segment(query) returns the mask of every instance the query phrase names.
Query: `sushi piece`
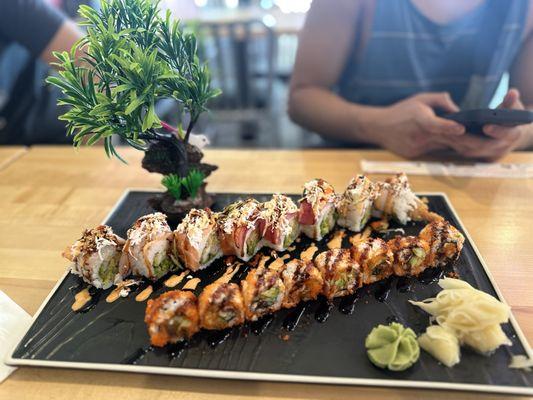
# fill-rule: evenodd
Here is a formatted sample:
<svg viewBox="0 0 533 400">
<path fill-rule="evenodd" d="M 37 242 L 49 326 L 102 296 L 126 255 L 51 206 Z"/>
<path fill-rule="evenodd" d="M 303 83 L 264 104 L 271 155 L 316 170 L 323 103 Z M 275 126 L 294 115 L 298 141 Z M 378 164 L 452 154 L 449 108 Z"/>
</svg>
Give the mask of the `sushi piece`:
<svg viewBox="0 0 533 400">
<path fill-rule="evenodd" d="M 450 262 L 455 261 L 459 256 L 462 250 L 464 242 L 464 236 L 454 227 L 448 221 L 434 221 L 425 226 L 419 233 L 419 239 L 426 241 L 429 245 L 429 251 L 426 257 L 425 263 L 430 267 L 444 266 Z"/>
<path fill-rule="evenodd" d="M 178 226 L 174 232 L 174 248 L 178 258 L 185 267 L 193 271 L 196 271 L 205 268 L 218 258 L 222 256 L 222 252 L 218 236 L 218 230 L 216 216 L 211 210 L 207 209 L 192 209 L 186 216 Z"/>
<path fill-rule="evenodd" d="M 367 178 L 360 174 L 357 178 L 353 178 L 346 190 L 341 197 L 337 205 L 337 209 L 338 217 L 337 224 L 354 232 L 360 232 L 367 223 L 371 216 L 372 210 L 372 206 L 378 194 L 374 184 Z"/>
<path fill-rule="evenodd" d="M 353 244 L 352 250 L 353 258 L 360 264 L 362 271 L 362 283 L 366 285 L 386 278 L 393 274 L 392 261 L 393 263 L 393 255 L 386 242 L 379 238 L 367 238 L 367 239 L 359 241 Z"/>
<path fill-rule="evenodd" d="M 323 282 L 323 278 L 319 271 L 311 261 L 306 261 L 298 259 L 293 259 L 286 264 L 282 274 L 282 278 L 285 288 L 285 293 L 282 307 L 289 308 L 296 306 L 299 302 L 313 300 L 322 292 Z"/>
<path fill-rule="evenodd" d="M 234 255 L 244 261 L 251 259 L 261 248 L 261 232 L 259 226 L 260 204 L 254 199 L 248 199 L 248 200 L 236 202 L 226 207 L 219 216 L 218 220 L 220 245 L 224 255 Z"/>
<path fill-rule="evenodd" d="M 147 325 L 150 341 L 153 346 L 162 347 L 169 343 L 174 343 L 188 339 L 200 330 L 199 323 L 198 303 L 196 297 L 192 292 L 176 290 L 164 293 L 156 299 L 148 301 L 145 313 L 145 322 Z"/>
<path fill-rule="evenodd" d="M 140 217 L 127 232 L 127 240 L 124 246 L 120 267 L 123 274 L 129 273 L 145 277 L 154 280 L 158 279 L 170 271 L 178 268 L 178 262 L 172 254 L 172 248 L 173 234 L 167 222 L 165 214 L 159 213 L 154 213 Z"/>
<path fill-rule="evenodd" d="M 359 263 L 353 257 L 351 249 L 332 249 L 317 255 L 314 261 L 316 266 L 320 273 L 323 279 L 323 286 L 322 293 L 328 300 L 332 300 L 333 298 L 348 295 L 353 293 L 360 287 L 362 283 L 361 279 L 362 275 Z"/>
<path fill-rule="evenodd" d="M 443 218 L 437 214 L 430 212 L 427 205 L 412 191 L 407 177 L 403 172 L 393 177 L 389 178 L 384 182 L 379 182 L 376 184 L 377 196 L 374 202 L 373 215 L 379 218 L 393 217 L 403 225 L 412 220 L 418 221 L 422 220 L 425 221 L 442 220 Z"/>
<path fill-rule="evenodd" d="M 210 330 L 219 330 L 242 324 L 245 320 L 245 308 L 242 294 L 239 285 L 234 283 L 220 282 L 214 282 L 204 288 L 198 299 L 200 323 L 200 327 Z"/>
<path fill-rule="evenodd" d="M 316 240 L 320 240 L 334 228 L 336 221 L 336 212 L 335 208 L 337 197 L 332 186 L 322 179 L 314 179 L 304 184 L 303 198 L 300 200 L 299 219 L 300 227 L 303 233 L 312 239 Z"/>
<path fill-rule="evenodd" d="M 298 236 L 300 232 L 300 227 L 298 221 L 298 208 L 294 202 L 287 196 L 279 194 L 274 194 L 271 200 L 263 203 L 259 220 L 264 245 L 277 251 L 284 251 L 291 245 Z"/>
<path fill-rule="evenodd" d="M 63 252 L 63 256 L 72 262 L 70 268 L 72 273 L 78 275 L 87 283 L 92 285 L 97 288 L 106 289 L 115 284 L 120 283 L 125 276 L 119 272 L 119 261 L 121 257 L 121 253 L 125 240 L 114 234 L 111 227 L 104 225 L 100 225 L 92 229 L 86 229 L 83 233 L 81 238 Z"/>
<path fill-rule="evenodd" d="M 417 276 L 427 267 L 426 260 L 427 256 L 429 253 L 429 245 L 426 241 L 414 236 L 396 236 L 396 237 L 388 241 L 387 244 L 393 254 L 393 270 L 395 275 L 400 276 Z"/>
<path fill-rule="evenodd" d="M 245 279 L 241 283 L 241 288 L 245 306 L 245 311 L 246 319 L 254 321 L 267 314 L 272 313 L 281 309 L 285 291 L 285 286 L 281 278 L 281 270 L 277 268 L 269 268 L 265 267 L 264 262 L 260 262 L 259 266 L 249 271 Z"/>
</svg>

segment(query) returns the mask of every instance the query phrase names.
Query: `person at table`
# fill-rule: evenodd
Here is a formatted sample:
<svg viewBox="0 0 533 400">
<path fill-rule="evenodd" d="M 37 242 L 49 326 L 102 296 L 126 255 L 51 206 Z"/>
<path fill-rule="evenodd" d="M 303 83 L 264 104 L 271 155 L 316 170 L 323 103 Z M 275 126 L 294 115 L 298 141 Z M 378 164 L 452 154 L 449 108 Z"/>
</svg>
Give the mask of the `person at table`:
<svg viewBox="0 0 533 400">
<path fill-rule="evenodd" d="M 485 137 L 467 134 L 463 125 L 438 117 L 437 111 L 448 113 L 462 109 L 487 108 L 505 72 L 509 71 L 511 86 L 499 107 L 513 109 L 524 109 L 533 104 L 533 0 L 503 0 L 314 0 L 300 39 L 290 90 L 289 114 L 295 122 L 330 139 L 345 143 L 377 145 L 409 158 L 415 158 L 430 152 L 451 149 L 465 157 L 489 159 L 496 159 L 513 150 L 530 148 L 533 144 L 533 124 L 516 127 L 484 126 Z"/>
<path fill-rule="evenodd" d="M 71 46 L 83 35 L 75 23 L 46 1 L 42 0 L 1 0 L 0 5 L 0 144 L 69 143 L 71 139 L 65 137 L 65 125 L 56 119 L 60 112 L 56 104 L 59 91 L 45 84 L 44 80 L 50 73 L 49 63 L 54 62 L 53 51 L 70 51 Z"/>
</svg>

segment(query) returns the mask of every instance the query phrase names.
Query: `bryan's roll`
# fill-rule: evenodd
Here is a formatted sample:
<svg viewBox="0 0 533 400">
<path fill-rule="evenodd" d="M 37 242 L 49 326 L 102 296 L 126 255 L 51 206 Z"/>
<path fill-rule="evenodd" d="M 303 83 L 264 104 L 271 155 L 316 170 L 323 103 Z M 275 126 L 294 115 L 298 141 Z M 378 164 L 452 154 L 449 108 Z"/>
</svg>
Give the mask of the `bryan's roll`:
<svg viewBox="0 0 533 400">
<path fill-rule="evenodd" d="M 353 178 L 349 185 L 339 200 L 337 207 L 338 218 L 337 223 L 341 226 L 346 228 L 354 232 L 360 232 L 364 227 L 371 216 L 373 203 L 378 194 L 373 183 L 363 175 L 359 175 L 357 178 Z"/>
<path fill-rule="evenodd" d="M 450 262 L 455 261 L 459 256 L 463 247 L 464 241 L 464 236 L 454 227 L 448 221 L 434 221 L 425 226 L 419 233 L 419 238 L 427 242 L 429 245 L 430 250 L 426 257 L 425 263 L 431 267 L 444 266 Z"/>
<path fill-rule="evenodd" d="M 352 250 L 353 258 L 360 264 L 362 271 L 362 283 L 366 285 L 380 280 L 385 279 L 393 274 L 392 262 L 393 260 L 393 255 L 386 242 L 379 238 L 368 238 L 353 244 Z"/>
<path fill-rule="evenodd" d="M 236 202 L 226 207 L 218 217 L 219 233 L 219 238 L 222 251 L 224 255 L 234 255 L 244 261 L 248 261 L 252 257 L 261 249 L 261 233 L 259 225 L 260 205 L 255 199 L 248 199 L 248 200 Z"/>
<path fill-rule="evenodd" d="M 314 261 L 316 266 L 320 272 L 323 279 L 323 286 L 322 293 L 328 300 L 332 300 L 333 298 L 348 295 L 354 293 L 362 284 L 361 280 L 362 276 L 359 263 L 353 258 L 351 249 L 332 249 L 317 255 Z"/>
<path fill-rule="evenodd" d="M 300 227 L 298 221 L 298 208 L 294 202 L 287 196 L 279 194 L 274 194 L 271 200 L 263 203 L 259 219 L 264 245 L 278 251 L 284 251 L 291 245 L 298 236 L 300 231 Z"/>
<path fill-rule="evenodd" d="M 429 245 L 426 241 L 414 236 L 396 236 L 395 238 L 388 241 L 387 244 L 394 255 L 393 266 L 394 274 L 398 276 L 417 276 L 427 268 L 426 259 L 429 252 Z"/>
<path fill-rule="evenodd" d="M 192 209 L 186 216 L 178 226 L 174 232 L 174 248 L 178 258 L 185 267 L 193 271 L 196 271 L 205 268 L 222 255 L 218 234 L 218 229 L 216 215 L 209 209 Z"/>
<path fill-rule="evenodd" d="M 245 279 L 241 282 L 241 286 L 245 307 L 246 319 L 254 321 L 267 314 L 272 313 L 281 309 L 285 291 L 285 287 L 281 278 L 279 269 L 265 267 L 263 262 L 258 267 L 249 271 Z"/>
<path fill-rule="evenodd" d="M 198 299 L 200 326 L 205 329 L 212 330 L 220 330 L 244 323 L 245 317 L 245 308 L 243 298 L 238 284 L 222 282 L 214 282 L 204 288 Z"/>
<path fill-rule="evenodd" d="M 312 239 L 316 240 L 320 240 L 335 227 L 336 220 L 336 212 L 335 208 L 337 197 L 332 186 L 322 179 L 315 179 L 308 182 L 304 185 L 303 197 L 300 201 L 299 221 L 302 232 Z"/>
<path fill-rule="evenodd" d="M 407 176 L 403 172 L 393 177 L 389 178 L 385 181 L 376 183 L 377 197 L 374 203 L 374 215 L 380 218 L 393 217 L 403 225 L 412 220 L 421 220 L 425 221 L 442 220 L 442 217 L 429 211 L 428 206 L 411 190 Z"/>
<path fill-rule="evenodd" d="M 121 256 L 121 252 L 125 241 L 114 233 L 111 227 L 105 225 L 101 225 L 92 229 L 88 229 L 84 231 L 81 238 L 63 252 L 63 256 L 72 262 L 70 268 L 72 273 L 80 276 L 87 283 L 92 285 L 97 288 L 107 289 L 114 284 L 119 283 L 125 277 L 119 271 L 119 261 Z"/>
<path fill-rule="evenodd" d="M 289 308 L 296 306 L 299 302 L 313 300 L 321 293 L 323 285 L 323 278 L 319 271 L 315 266 L 312 261 L 308 261 L 297 259 L 293 259 L 286 264 L 282 272 L 282 278 L 285 288 L 285 293 L 282 307 Z"/>
<path fill-rule="evenodd" d="M 156 299 L 148 301 L 145 314 L 145 320 L 152 345 L 160 347 L 164 346 L 168 343 L 174 343 L 188 339 L 200 330 L 197 298 L 192 292 L 176 290 L 164 293 Z"/>
<path fill-rule="evenodd" d="M 178 263 L 172 253 L 173 234 L 167 222 L 165 214 L 160 213 L 153 213 L 139 218 L 128 231 L 127 236 L 127 240 L 123 250 L 120 269 L 125 275 L 125 272 L 155 280 L 163 276 L 168 272 L 174 270 L 178 267 Z"/>
</svg>

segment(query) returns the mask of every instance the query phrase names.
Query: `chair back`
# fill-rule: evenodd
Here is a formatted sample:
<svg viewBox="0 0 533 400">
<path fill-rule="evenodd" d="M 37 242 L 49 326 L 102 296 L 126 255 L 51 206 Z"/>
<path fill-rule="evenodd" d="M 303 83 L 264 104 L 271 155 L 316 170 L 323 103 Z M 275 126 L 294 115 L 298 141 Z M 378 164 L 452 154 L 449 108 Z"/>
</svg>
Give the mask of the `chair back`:
<svg viewBox="0 0 533 400">
<path fill-rule="evenodd" d="M 269 108 L 271 101 L 276 59 L 276 38 L 272 30 L 259 20 L 253 19 L 234 19 L 204 22 L 200 21 L 198 28 L 200 38 L 201 50 L 200 54 L 208 63 L 212 75 L 213 87 L 219 87 L 224 93 L 209 106 L 215 109 L 235 110 L 258 109 Z"/>
</svg>

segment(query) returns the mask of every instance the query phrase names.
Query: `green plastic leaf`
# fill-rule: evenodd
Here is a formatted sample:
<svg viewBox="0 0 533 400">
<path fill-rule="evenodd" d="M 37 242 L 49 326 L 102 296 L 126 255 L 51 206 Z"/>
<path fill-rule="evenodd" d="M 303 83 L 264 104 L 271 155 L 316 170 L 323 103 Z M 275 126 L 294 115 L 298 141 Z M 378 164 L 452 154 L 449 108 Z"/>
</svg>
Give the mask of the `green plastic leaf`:
<svg viewBox="0 0 533 400">
<path fill-rule="evenodd" d="M 221 92 L 211 88 L 208 67 L 198 59 L 198 38 L 191 31 L 184 32 L 178 20 L 173 20 L 169 12 L 164 18 L 159 14 L 159 0 L 104 0 L 98 10 L 83 4 L 78 10 L 87 34 L 73 45 L 70 52 L 54 52 L 59 74 L 50 76 L 46 81 L 62 90 L 64 96 L 57 103 L 65 107 L 65 112 L 58 118 L 66 122 L 67 134 L 73 137 L 75 146 L 85 143 L 91 145 L 104 138 L 104 149 L 108 156 L 118 157 L 111 141 L 106 139 L 116 135 L 138 150 L 146 150 L 146 144 L 138 139 L 140 133 L 152 135 L 156 139 L 161 125 L 154 106 L 161 98 L 172 98 L 180 102 L 179 113 L 180 120 L 189 120 L 188 132 L 206 109 L 207 101 Z M 192 177 L 186 185 L 195 196 L 202 179 Z"/>
</svg>

